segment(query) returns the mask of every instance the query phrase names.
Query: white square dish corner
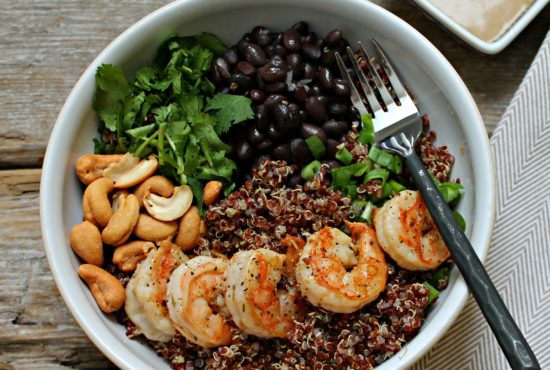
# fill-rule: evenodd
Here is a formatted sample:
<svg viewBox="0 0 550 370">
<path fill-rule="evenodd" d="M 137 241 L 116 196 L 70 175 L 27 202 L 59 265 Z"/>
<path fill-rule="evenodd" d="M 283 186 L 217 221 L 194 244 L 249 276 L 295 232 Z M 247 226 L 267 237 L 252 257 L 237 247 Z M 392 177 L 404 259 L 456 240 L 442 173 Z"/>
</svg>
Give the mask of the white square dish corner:
<svg viewBox="0 0 550 370">
<path fill-rule="evenodd" d="M 414 3 L 429 15 L 465 42 L 480 52 L 487 54 L 496 54 L 500 52 L 510 44 L 518 35 L 542 10 L 550 1 L 550 0 L 534 0 L 532 4 L 498 37 L 494 40 L 489 42 L 478 37 L 471 32 L 465 27 L 454 20 L 447 14 L 438 8 L 432 0 L 410 0 Z"/>
</svg>

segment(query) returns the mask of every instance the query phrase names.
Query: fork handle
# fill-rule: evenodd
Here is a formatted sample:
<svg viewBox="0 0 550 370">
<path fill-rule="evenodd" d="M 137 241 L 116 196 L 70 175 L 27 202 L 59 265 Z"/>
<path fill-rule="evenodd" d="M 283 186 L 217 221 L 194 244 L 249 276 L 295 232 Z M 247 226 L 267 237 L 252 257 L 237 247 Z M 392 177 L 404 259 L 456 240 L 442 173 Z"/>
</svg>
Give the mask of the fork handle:
<svg viewBox="0 0 550 370">
<path fill-rule="evenodd" d="M 417 154 L 412 150 L 403 157 L 417 187 L 420 191 L 431 215 L 452 255 L 453 259 L 477 302 L 506 357 L 512 369 L 526 369 L 533 370 L 541 368 L 532 350 L 511 315 L 467 238 L 456 221 L 453 215 Z"/>
</svg>

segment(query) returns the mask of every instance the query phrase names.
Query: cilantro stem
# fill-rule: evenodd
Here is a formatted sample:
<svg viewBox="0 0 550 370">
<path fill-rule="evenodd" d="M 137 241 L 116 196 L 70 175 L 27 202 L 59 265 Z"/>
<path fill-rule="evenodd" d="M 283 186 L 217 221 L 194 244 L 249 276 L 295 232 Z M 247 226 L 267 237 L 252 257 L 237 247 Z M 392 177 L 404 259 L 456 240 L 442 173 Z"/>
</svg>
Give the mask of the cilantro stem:
<svg viewBox="0 0 550 370">
<path fill-rule="evenodd" d="M 160 129 L 159 129 L 156 131 L 139 146 L 134 153 L 134 156 L 140 157 L 143 151 L 159 134 Z"/>
<path fill-rule="evenodd" d="M 166 123 L 162 123 L 159 125 L 158 134 L 159 138 L 157 143 L 157 147 L 159 155 L 158 158 L 159 162 L 159 166 L 164 164 L 164 143 L 165 133 Z"/>
</svg>

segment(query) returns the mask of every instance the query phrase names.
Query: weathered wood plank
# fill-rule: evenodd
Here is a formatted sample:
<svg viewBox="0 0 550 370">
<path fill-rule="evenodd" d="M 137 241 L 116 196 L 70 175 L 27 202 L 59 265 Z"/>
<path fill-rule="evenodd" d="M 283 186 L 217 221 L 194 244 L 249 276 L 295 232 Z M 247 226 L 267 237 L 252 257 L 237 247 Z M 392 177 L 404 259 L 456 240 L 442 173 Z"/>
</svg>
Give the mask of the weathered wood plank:
<svg viewBox="0 0 550 370">
<path fill-rule="evenodd" d="M 41 239 L 39 215 L 39 191 L 40 169 L 24 169 L 21 170 L 0 171 L 0 272 L 0 341 L 0 369 L 37 369 L 86 368 L 103 368 L 113 366 L 96 348 L 77 325 L 64 303 L 56 287 L 49 269 Z"/>
<path fill-rule="evenodd" d="M 105 46 L 125 29 L 146 14 L 170 1 L 163 0 L 118 1 L 46 0 L 37 0 L 30 2 L 7 0 L 0 2 L 0 43 L 2 51 L 0 55 L 0 110 L 4 113 L 0 131 L 0 168 L 33 167 L 40 166 L 50 132 L 59 111 L 70 90 L 86 67 Z M 401 0 L 374 0 L 409 22 L 433 42 L 453 64 L 465 81 L 477 102 L 489 132 L 493 130 L 530 63 L 550 23 L 550 7 L 546 8 L 541 14 L 506 51 L 496 56 L 487 56 L 474 52 L 458 42 L 440 27 L 427 19 L 409 2 Z"/>
</svg>

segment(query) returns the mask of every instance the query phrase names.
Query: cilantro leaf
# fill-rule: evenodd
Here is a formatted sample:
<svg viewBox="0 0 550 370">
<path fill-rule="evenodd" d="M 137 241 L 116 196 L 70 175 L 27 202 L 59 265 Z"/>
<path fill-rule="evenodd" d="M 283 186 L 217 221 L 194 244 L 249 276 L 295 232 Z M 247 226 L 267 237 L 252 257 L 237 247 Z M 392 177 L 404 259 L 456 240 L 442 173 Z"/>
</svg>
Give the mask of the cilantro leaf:
<svg viewBox="0 0 550 370">
<path fill-rule="evenodd" d="M 208 100 L 205 111 L 209 112 L 214 111 L 217 122 L 215 129 L 217 134 L 220 135 L 227 132 L 233 124 L 239 123 L 249 119 L 253 118 L 254 114 L 251 108 L 251 100 L 245 96 L 225 94 L 216 94 L 213 98 Z"/>
</svg>

